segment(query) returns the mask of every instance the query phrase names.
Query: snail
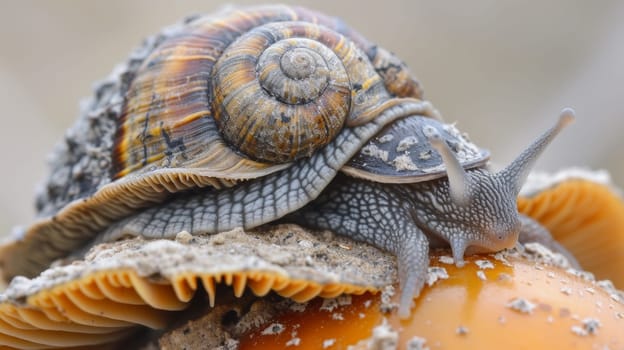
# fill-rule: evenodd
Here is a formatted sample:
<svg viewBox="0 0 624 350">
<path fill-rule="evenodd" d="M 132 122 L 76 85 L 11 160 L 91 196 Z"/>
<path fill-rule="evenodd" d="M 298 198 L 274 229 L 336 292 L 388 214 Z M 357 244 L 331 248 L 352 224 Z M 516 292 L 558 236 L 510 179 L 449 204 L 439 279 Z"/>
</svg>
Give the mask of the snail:
<svg viewBox="0 0 624 350">
<path fill-rule="evenodd" d="M 215 16 L 195 17 L 151 43 L 148 52 L 137 53 L 114 95 L 97 99 L 57 151 L 51 177 L 38 199 L 40 219 L 0 249 L 0 263 L 6 280 L 18 275 L 34 276 L 57 259 L 80 252 L 92 245 L 131 236 L 150 238 L 174 238 L 181 230 L 196 235 L 217 233 L 239 227 L 250 229 L 279 220 L 291 220 L 309 228 L 326 229 L 376 246 L 397 256 L 401 297 L 398 314 L 407 317 L 413 298 L 418 295 L 426 278 L 429 245 L 450 244 L 456 264 L 462 266 L 464 252 L 495 251 L 514 246 L 523 227 L 538 227 L 542 241 L 555 245 L 547 231 L 517 211 L 515 198 L 534 161 L 560 130 L 574 118 L 571 110 L 565 109 L 556 125 L 547 131 L 506 168 L 496 174 L 488 169 L 489 152 L 473 144 L 452 125 L 443 122 L 438 112 L 423 97 L 419 83 L 396 56 L 370 42 L 338 20 L 304 8 L 285 6 L 271 6 L 228 11 Z M 100 96 L 112 90 L 101 88 Z"/>
</svg>

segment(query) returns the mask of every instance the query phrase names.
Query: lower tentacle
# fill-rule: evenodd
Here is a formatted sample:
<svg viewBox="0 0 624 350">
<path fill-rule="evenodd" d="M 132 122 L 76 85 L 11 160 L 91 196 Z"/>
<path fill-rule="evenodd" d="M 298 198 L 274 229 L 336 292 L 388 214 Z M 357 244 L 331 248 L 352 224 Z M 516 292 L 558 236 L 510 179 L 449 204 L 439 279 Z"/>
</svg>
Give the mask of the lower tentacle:
<svg viewBox="0 0 624 350">
<path fill-rule="evenodd" d="M 343 177 L 336 180 L 320 198 L 298 212 L 286 217 L 304 226 L 331 230 L 335 233 L 368 243 L 394 254 L 397 258 L 399 283 L 401 291 L 399 309 L 399 316 L 406 319 L 409 315 L 413 299 L 419 295 L 425 283 L 429 261 L 429 242 L 425 234 L 416 226 L 407 202 L 394 190 L 396 186 L 367 182 Z"/>
<path fill-rule="evenodd" d="M 411 307 L 414 299 L 419 296 L 427 277 L 427 272 L 429 264 L 428 251 L 429 253 L 429 244 L 427 239 L 421 230 L 414 226 L 410 228 L 412 232 L 403 234 L 406 238 L 404 242 L 401 242 L 401 248 L 398 250 L 397 257 L 399 273 L 399 278 L 401 293 L 398 313 L 401 318 L 405 318 L 409 317 Z"/>
</svg>

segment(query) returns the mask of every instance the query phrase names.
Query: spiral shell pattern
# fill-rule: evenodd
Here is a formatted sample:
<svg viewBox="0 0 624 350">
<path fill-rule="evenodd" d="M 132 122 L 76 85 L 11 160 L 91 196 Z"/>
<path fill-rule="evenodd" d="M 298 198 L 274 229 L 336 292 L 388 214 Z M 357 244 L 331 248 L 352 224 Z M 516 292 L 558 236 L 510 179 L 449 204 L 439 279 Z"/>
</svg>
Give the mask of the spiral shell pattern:
<svg viewBox="0 0 624 350">
<path fill-rule="evenodd" d="M 232 44 L 215 66 L 213 81 L 215 119 L 226 140 L 245 154 L 255 159 L 277 163 L 286 162 L 310 155 L 317 149 L 329 143 L 341 129 L 350 110 L 351 98 L 349 75 L 342 63 L 349 60 L 355 52 L 351 46 L 344 44 L 345 38 L 330 30 L 308 23 L 284 22 L 257 27 Z"/>
</svg>

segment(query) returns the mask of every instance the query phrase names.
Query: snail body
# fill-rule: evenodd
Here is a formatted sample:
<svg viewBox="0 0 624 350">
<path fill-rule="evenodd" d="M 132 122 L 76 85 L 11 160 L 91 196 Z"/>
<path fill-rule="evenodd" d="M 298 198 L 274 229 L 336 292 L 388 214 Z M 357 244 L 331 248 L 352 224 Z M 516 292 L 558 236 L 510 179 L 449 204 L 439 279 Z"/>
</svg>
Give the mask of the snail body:
<svg viewBox="0 0 624 350">
<path fill-rule="evenodd" d="M 38 201 L 41 219 L 27 229 L 16 241 L 0 247 L 0 260 L 5 278 L 36 275 L 52 261 L 96 243 L 132 234 L 149 238 L 171 238 L 184 229 L 192 234 L 210 234 L 238 227 L 249 229 L 283 218 L 365 241 L 397 255 L 402 293 L 400 314 L 408 315 L 411 299 L 421 291 L 428 262 L 429 240 L 449 241 L 458 265 L 468 247 L 495 251 L 514 245 L 525 219 L 519 216 L 514 201 L 534 159 L 570 118 L 569 112 L 504 171 L 492 174 L 485 167 L 490 154 L 467 140 L 452 126 L 442 122 L 432 105 L 422 99 L 421 87 L 398 58 L 367 40 L 337 20 L 306 9 L 284 6 L 270 6 L 225 12 L 218 15 L 194 18 L 157 41 L 118 82 L 116 96 L 103 106 L 95 106 L 107 116 L 101 120 L 87 113 L 101 153 L 76 157 L 79 148 L 89 148 L 69 141 L 54 165 L 52 177 Z M 69 168 L 72 178 L 59 181 Z M 99 167 L 91 166 L 96 158 L 103 161 Z M 113 121 L 114 128 L 100 127 Z"/>
<path fill-rule="evenodd" d="M 434 113 L 430 105 L 421 101 L 421 88 L 402 62 L 387 51 L 372 44 L 338 20 L 303 8 L 284 6 L 266 6 L 239 10 L 227 10 L 219 14 L 189 18 L 182 25 L 166 30 L 132 55 L 124 72 L 102 83 L 89 107 L 53 155 L 52 173 L 37 199 L 40 219 L 16 237 L 19 244 L 10 244 L 0 249 L 0 262 L 6 279 L 16 275 L 35 276 L 52 261 L 79 249 L 109 225 L 144 208 L 166 201 L 172 194 L 199 188 L 222 190 L 243 181 L 253 181 L 292 166 L 297 160 L 308 161 L 319 156 L 322 145 L 314 146 L 314 141 L 344 143 L 344 154 L 332 165 L 334 174 L 362 144 L 385 124 L 403 116 L 416 113 Z M 283 60 L 287 73 L 293 75 L 298 63 L 303 71 L 292 77 L 275 77 L 268 73 L 276 68 L 275 52 L 289 52 Z M 313 89 L 298 89 L 304 96 L 298 97 L 290 91 L 292 86 L 281 92 L 276 90 L 277 82 L 284 80 L 300 85 L 309 82 Z M 283 125 L 277 136 L 255 137 L 259 125 Z M 245 86 L 254 98 L 231 100 L 233 86 Z M 253 120 L 246 116 L 263 117 L 258 111 L 275 113 L 267 120 Z M 40 253 L 25 261 L 19 257 L 35 249 Z M 256 71 L 265 75 L 258 82 L 249 80 Z M 229 107 L 243 109 L 238 119 L 233 116 Z M 299 124 L 310 121 L 317 130 L 313 132 Z M 321 190 L 332 176 L 325 176 L 317 186 Z M 315 111 L 315 118 L 302 118 L 301 113 Z M 227 140 L 239 132 L 245 141 Z M 300 196 L 301 206 L 313 198 Z M 314 53 L 307 45 L 322 50 L 321 54 Z M 266 154 L 244 154 L 255 150 Z M 349 135 L 340 135 L 340 130 L 349 131 Z M 349 88 L 345 89 L 347 71 Z"/>
</svg>

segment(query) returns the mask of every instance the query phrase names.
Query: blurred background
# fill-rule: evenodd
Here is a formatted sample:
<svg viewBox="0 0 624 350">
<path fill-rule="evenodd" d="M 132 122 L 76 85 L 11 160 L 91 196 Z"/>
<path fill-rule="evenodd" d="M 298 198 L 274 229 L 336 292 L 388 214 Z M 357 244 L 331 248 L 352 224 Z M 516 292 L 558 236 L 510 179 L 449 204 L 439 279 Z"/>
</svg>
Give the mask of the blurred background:
<svg viewBox="0 0 624 350">
<path fill-rule="evenodd" d="M 572 165 L 609 169 L 617 185 L 624 186 L 624 165 L 621 161 L 624 141 L 624 2 L 612 1 L 542 0 L 404 1 L 395 0 L 361 1 L 316 0 L 297 2 L 340 17 L 371 40 L 394 52 L 406 62 L 424 85 L 427 98 L 440 110 L 447 121 L 453 121 L 478 144 L 491 150 L 495 163 L 504 165 L 535 137 L 553 123 L 563 106 L 575 107 L 578 115 L 577 122 L 564 132 L 537 164 L 538 169 L 553 170 Z M 46 177 L 46 156 L 77 116 L 79 99 L 91 95 L 92 84 L 107 75 L 145 37 L 189 14 L 211 12 L 229 2 L 203 0 L 182 2 L 109 0 L 97 2 L 60 0 L 52 1 L 0 1 L 0 105 L 1 109 L 0 151 L 0 233 L 8 232 L 13 225 L 30 223 L 34 214 L 33 195 L 36 184 Z M 240 5 L 259 3 L 254 1 L 241 1 Z"/>
</svg>

